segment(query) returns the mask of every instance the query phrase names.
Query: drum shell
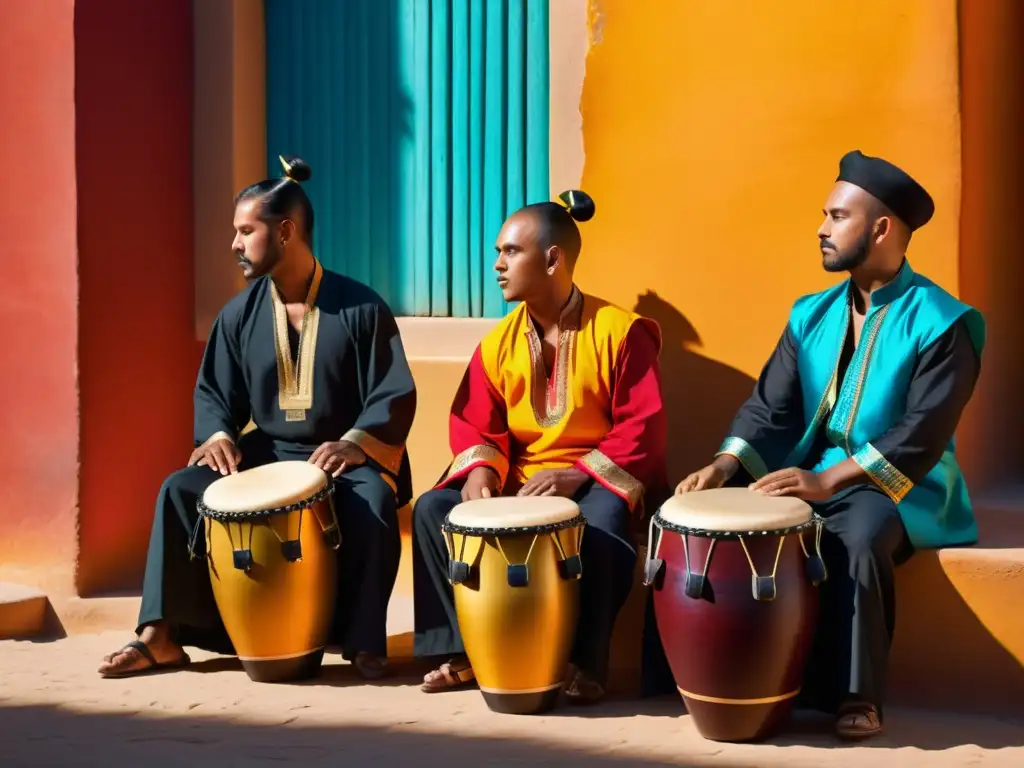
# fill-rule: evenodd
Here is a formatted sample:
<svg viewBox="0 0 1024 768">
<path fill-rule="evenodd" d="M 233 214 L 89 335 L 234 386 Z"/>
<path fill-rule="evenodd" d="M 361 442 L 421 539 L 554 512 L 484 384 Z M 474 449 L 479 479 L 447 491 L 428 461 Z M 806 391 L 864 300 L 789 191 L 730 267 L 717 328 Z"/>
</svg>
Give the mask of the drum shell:
<svg viewBox="0 0 1024 768">
<path fill-rule="evenodd" d="M 495 711 L 514 714 L 531 714 L 549 709 L 555 704 L 565 678 L 579 614 L 579 578 L 563 578 L 560 563 L 562 557 L 552 538 L 557 535 L 566 558 L 578 553 L 582 527 L 572 527 L 549 533 L 501 533 L 482 535 L 451 533 L 455 557 L 472 565 L 470 577 L 453 588 L 459 626 L 467 656 L 488 706 Z M 528 560 L 529 582 L 526 587 L 509 586 L 507 563 L 520 564 L 525 562 L 535 535 L 536 541 Z"/>
<path fill-rule="evenodd" d="M 332 522 L 329 502 L 324 499 L 303 510 L 301 535 L 299 531 L 299 511 L 282 512 L 263 517 L 228 522 L 207 518 L 208 561 L 214 596 L 223 624 L 246 671 L 253 680 L 264 682 L 281 682 L 312 677 L 319 671 L 333 615 L 337 586 L 337 554 L 329 545 L 323 532 Z M 302 554 L 301 560 L 290 562 L 283 556 L 281 540 L 300 539 Z M 235 548 L 251 550 L 253 563 L 248 572 L 234 567 L 233 552 Z"/>
<path fill-rule="evenodd" d="M 681 534 L 665 530 L 658 555 L 664 562 L 664 574 L 654 593 L 654 608 L 658 629 L 674 679 L 699 732 L 706 738 L 722 741 L 758 741 L 772 734 L 789 714 L 799 692 L 818 614 L 818 593 L 805 574 L 805 558 L 797 532 L 785 535 L 776 573 L 776 594 L 774 600 L 756 600 L 753 593 L 751 567 L 738 539 L 716 538 L 703 597 L 697 600 L 686 596 L 686 555 Z M 782 535 L 759 534 L 743 538 L 759 576 L 771 575 Z M 686 536 L 692 573 L 702 574 L 712 538 L 690 534 Z M 809 544 L 814 530 L 803 532 Z"/>
</svg>

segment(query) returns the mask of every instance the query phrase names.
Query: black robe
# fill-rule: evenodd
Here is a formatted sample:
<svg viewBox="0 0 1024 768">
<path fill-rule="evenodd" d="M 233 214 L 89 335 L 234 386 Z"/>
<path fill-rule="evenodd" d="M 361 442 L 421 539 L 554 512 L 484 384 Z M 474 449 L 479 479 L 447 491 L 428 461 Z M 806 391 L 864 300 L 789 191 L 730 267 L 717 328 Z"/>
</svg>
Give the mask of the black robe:
<svg viewBox="0 0 1024 768">
<path fill-rule="evenodd" d="M 270 278 L 259 278 L 229 302 L 215 319 L 195 388 L 195 446 L 225 435 L 235 441 L 242 455 L 241 470 L 278 460 L 306 460 L 323 442 L 347 439 L 359 445 L 368 456 L 367 465 L 348 470 L 334 482 L 343 543 L 339 555 L 339 590 L 330 642 L 340 644 L 347 658 L 360 651 L 386 655 L 386 610 L 397 574 L 401 547 L 397 510 L 411 498 L 411 473 L 405 445 L 416 408 L 416 392 L 394 316 L 382 299 L 367 286 L 318 266 L 307 303 L 310 307 L 300 336 L 288 323 Z M 178 642 L 224 653 L 234 653 L 213 598 L 196 500 L 221 475 L 208 467 L 192 466 L 173 473 L 158 493 L 138 626 L 164 620 L 173 625 Z M 256 428 L 242 434 L 251 421 Z"/>
</svg>

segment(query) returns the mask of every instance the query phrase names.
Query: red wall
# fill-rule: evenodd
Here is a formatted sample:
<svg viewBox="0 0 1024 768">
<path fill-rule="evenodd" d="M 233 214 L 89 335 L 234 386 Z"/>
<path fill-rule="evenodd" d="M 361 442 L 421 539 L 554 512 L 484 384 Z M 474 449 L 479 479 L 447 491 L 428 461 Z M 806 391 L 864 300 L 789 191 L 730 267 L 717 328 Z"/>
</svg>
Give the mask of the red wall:
<svg viewBox="0 0 1024 768">
<path fill-rule="evenodd" d="M 77 132 L 77 161 L 79 188 L 81 430 L 80 547 L 77 584 L 80 595 L 140 586 L 155 497 L 164 476 L 185 463 L 191 448 L 192 420 L 191 393 L 195 378 L 199 345 L 194 336 L 192 193 L 192 4 L 184 0 L 93 0 L 78 3 L 75 21 Z"/>
<path fill-rule="evenodd" d="M 0 192 L 0 436 L 0 580 L 22 580 L 22 568 L 37 568 L 36 586 L 69 587 L 75 555 L 75 526 L 79 439 L 76 365 L 77 285 L 73 0 L 0 2 L 0 167 L 4 176 Z"/>
</svg>

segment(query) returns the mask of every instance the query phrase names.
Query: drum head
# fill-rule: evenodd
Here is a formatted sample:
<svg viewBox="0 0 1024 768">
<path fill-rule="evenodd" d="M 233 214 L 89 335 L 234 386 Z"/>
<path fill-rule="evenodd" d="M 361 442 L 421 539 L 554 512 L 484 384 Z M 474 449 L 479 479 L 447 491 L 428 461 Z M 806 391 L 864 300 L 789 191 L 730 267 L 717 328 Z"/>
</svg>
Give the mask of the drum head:
<svg viewBox="0 0 1024 768">
<path fill-rule="evenodd" d="M 791 497 L 772 497 L 744 488 L 722 488 L 675 495 L 665 502 L 657 514 L 660 519 L 670 525 L 699 530 L 724 533 L 739 533 L 782 530 L 804 525 L 812 520 L 813 514 L 811 506 L 802 500 Z"/>
<path fill-rule="evenodd" d="M 308 499 L 324 488 L 328 481 L 326 473 L 314 465 L 301 461 L 281 461 L 257 467 L 217 479 L 205 492 L 202 501 L 207 508 L 216 512 L 233 513 L 274 509 L 291 505 Z"/>
<path fill-rule="evenodd" d="M 447 523 L 460 528 L 499 532 L 503 530 L 551 526 L 561 524 L 577 518 L 580 514 L 578 505 L 570 499 L 559 497 L 494 497 L 460 503 L 448 514 Z"/>
</svg>

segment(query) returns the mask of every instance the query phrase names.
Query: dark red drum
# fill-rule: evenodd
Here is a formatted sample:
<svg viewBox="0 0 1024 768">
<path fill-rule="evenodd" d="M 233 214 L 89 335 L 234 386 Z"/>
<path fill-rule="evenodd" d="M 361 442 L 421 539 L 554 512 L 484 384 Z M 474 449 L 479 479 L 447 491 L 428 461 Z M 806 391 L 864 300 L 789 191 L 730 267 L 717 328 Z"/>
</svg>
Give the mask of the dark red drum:
<svg viewBox="0 0 1024 768">
<path fill-rule="evenodd" d="M 669 499 L 652 519 L 644 583 L 655 585 L 654 608 L 659 632 L 675 682 L 699 733 L 707 739 L 732 742 L 761 740 L 775 733 L 789 714 L 798 695 L 818 613 L 817 585 L 827 576 L 820 555 L 821 520 L 803 500 L 768 496 L 741 487 L 680 494 Z"/>
</svg>

